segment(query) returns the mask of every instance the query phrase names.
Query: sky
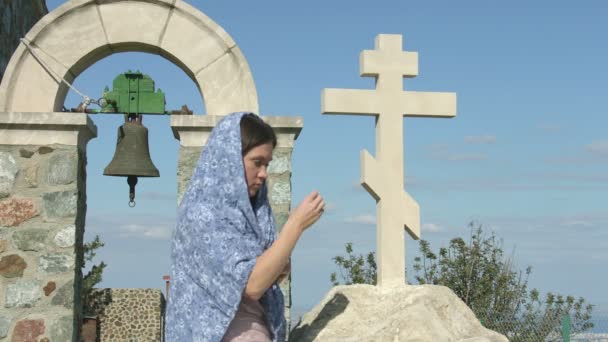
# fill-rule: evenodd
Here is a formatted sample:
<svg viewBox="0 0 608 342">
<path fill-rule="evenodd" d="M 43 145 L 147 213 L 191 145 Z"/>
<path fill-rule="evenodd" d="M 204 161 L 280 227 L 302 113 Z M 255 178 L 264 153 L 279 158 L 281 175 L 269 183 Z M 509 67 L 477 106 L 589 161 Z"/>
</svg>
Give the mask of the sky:
<svg viewBox="0 0 608 342">
<path fill-rule="evenodd" d="M 375 201 L 359 186 L 360 150 L 375 154 L 374 117 L 320 115 L 320 93 L 323 88 L 374 89 L 374 79 L 359 77 L 359 52 L 373 49 L 375 36 L 382 33 L 403 34 L 403 48 L 419 53 L 419 76 L 404 80 L 404 89 L 416 91 L 456 92 L 459 101 L 455 119 L 404 118 L 405 190 L 421 205 L 422 236 L 435 251 L 455 237 L 469 238 L 469 222 L 476 221 L 502 239 L 506 255 L 512 255 L 518 270 L 531 266 L 530 286 L 546 292 L 582 297 L 608 315 L 608 270 L 608 106 L 608 46 L 604 37 L 608 29 L 608 3 L 604 1 L 373 1 L 345 0 L 292 2 L 273 0 L 260 2 L 190 0 L 192 4 L 222 27 L 240 47 L 252 71 L 262 115 L 301 116 L 305 124 L 293 150 L 292 207 L 314 189 L 319 190 L 329 204 L 326 215 L 303 235 L 293 254 L 292 295 L 294 317 L 314 307 L 332 287 L 328 275 L 337 269 L 331 258 L 344 254 L 344 243 L 353 242 L 356 253 L 375 251 Z M 128 189 L 125 178 L 101 176 L 112 157 L 121 115 L 90 115 L 98 128 L 98 137 L 88 143 L 86 241 L 99 234 L 105 245 L 95 258 L 108 264 L 100 287 L 141 288 L 165 288 L 162 276 L 169 273 L 169 241 L 175 223 L 178 141 L 173 137 L 167 116 L 143 117 L 150 132 L 150 154 L 162 177 L 139 180 L 135 209 L 128 207 Z M 198 114 L 205 114 L 204 102 L 194 83 L 179 68 L 157 55 L 131 52 L 112 55 L 92 65 L 77 78 L 73 85 L 94 99 L 117 75 L 130 69 L 147 73 L 166 94 L 167 109 L 176 109 L 185 103 Z M 410 280 L 413 258 L 418 255 L 418 242 L 406 236 L 406 256 Z M 82 100 L 71 91 L 64 106 L 75 107 Z M 49 11 L 65 1 L 47 0 Z"/>
</svg>

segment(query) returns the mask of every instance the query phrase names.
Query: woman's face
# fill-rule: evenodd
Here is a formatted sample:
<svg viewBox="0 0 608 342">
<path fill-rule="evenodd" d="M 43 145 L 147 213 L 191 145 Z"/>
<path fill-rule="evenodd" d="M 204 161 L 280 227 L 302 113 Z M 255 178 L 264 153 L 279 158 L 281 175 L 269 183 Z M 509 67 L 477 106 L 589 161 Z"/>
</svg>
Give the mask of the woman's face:
<svg viewBox="0 0 608 342">
<path fill-rule="evenodd" d="M 253 198 L 264 183 L 268 176 L 268 166 L 272 158 L 273 147 L 271 143 L 267 143 L 255 147 L 245 154 L 243 161 L 245 169 L 245 175 L 249 196 Z"/>
</svg>

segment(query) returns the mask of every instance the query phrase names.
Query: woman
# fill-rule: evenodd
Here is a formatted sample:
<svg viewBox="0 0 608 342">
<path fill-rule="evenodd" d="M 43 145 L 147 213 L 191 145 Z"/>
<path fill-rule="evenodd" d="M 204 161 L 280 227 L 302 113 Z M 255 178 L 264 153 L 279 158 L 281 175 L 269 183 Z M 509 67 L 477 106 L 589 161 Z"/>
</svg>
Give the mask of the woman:
<svg viewBox="0 0 608 342">
<path fill-rule="evenodd" d="M 266 183 L 268 168 L 276 142 L 276 137 L 271 127 L 254 114 L 234 113 L 225 117 L 216 125 L 203 151 L 178 211 L 177 225 L 172 247 L 172 287 L 166 313 L 165 335 L 168 342 L 205 341 L 284 341 L 286 332 L 284 313 L 283 296 L 277 282 L 288 270 L 290 256 L 301 234 L 322 216 L 325 204 L 318 192 L 312 192 L 293 210 L 278 237 L 268 200 Z"/>
</svg>

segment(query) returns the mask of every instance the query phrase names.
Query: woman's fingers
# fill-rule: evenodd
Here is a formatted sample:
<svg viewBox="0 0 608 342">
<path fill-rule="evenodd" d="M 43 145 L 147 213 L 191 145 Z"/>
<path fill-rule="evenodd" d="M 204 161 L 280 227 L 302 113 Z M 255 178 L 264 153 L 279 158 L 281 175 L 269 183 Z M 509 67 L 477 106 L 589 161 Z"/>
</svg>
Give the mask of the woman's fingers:
<svg viewBox="0 0 608 342">
<path fill-rule="evenodd" d="M 322 212 L 324 211 L 325 203 L 325 202 L 322 196 L 320 196 L 317 192 L 317 196 L 312 203 L 314 211 L 323 213 Z"/>
<path fill-rule="evenodd" d="M 300 221 L 304 229 L 306 229 L 316 222 L 320 217 L 323 213 L 325 206 L 325 202 L 322 196 L 315 190 L 310 193 L 295 210 L 292 214 L 293 214 L 295 218 Z"/>
<path fill-rule="evenodd" d="M 312 202 L 314 202 L 319 196 L 320 198 L 318 191 L 314 190 L 307 196 L 309 201 Z"/>
</svg>

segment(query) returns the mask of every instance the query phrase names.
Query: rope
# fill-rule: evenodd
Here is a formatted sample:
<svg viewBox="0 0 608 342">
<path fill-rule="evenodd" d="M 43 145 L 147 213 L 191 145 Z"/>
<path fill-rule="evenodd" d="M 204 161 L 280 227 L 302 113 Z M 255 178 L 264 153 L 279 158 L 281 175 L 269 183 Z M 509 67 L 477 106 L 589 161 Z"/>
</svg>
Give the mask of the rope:
<svg viewBox="0 0 608 342">
<path fill-rule="evenodd" d="M 89 104 L 94 103 L 99 105 L 98 101 L 93 101 L 90 97 L 86 95 L 81 92 L 69 82 L 66 80 L 59 74 L 47 65 L 42 58 L 38 55 L 30 44 L 32 43 L 25 38 L 20 38 L 21 42 L 25 45 L 28 50 L 41 66 L 50 73 L 56 80 L 59 79 L 64 83 L 71 89 L 83 98 L 84 102 L 84 108 L 86 108 Z M 43 48 L 37 47 L 40 51 L 50 58 L 55 59 L 51 55 L 42 49 Z"/>
</svg>

